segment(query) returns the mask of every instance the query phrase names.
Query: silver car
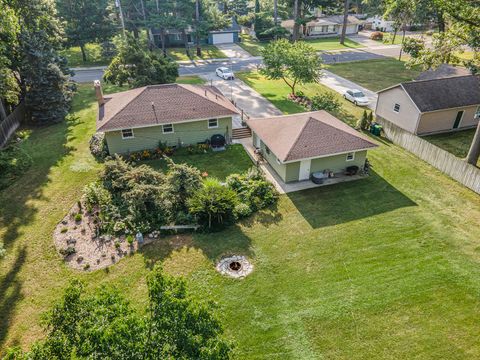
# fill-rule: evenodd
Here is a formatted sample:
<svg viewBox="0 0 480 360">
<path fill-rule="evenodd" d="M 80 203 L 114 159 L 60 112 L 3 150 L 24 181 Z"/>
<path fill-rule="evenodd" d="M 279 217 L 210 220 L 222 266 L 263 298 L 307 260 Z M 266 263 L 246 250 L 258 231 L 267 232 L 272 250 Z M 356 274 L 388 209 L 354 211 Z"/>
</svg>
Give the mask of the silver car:
<svg viewBox="0 0 480 360">
<path fill-rule="evenodd" d="M 216 69 L 216 75 L 225 80 L 234 80 L 235 78 L 233 73 L 229 68 L 225 67 L 220 67 Z"/>
<path fill-rule="evenodd" d="M 353 90 L 348 90 L 343 94 L 344 98 L 350 101 L 356 105 L 359 106 L 366 106 L 368 105 L 370 101 L 362 91 L 355 89 L 351 89 Z"/>
</svg>

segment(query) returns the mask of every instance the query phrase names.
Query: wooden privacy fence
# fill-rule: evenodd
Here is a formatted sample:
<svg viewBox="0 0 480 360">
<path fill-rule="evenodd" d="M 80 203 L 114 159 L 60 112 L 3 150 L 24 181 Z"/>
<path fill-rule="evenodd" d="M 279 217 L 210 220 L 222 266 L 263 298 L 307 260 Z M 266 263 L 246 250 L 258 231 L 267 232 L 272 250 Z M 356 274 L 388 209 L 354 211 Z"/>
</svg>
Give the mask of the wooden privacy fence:
<svg viewBox="0 0 480 360">
<path fill-rule="evenodd" d="M 440 148 L 421 138 L 402 129 L 386 120 L 377 118 L 377 121 L 382 124 L 386 137 L 396 144 L 411 152 L 437 169 L 479 194 L 480 194 L 480 169 L 458 158 L 452 154 Z"/>
<path fill-rule="evenodd" d="M 6 144 L 8 140 L 14 133 L 24 119 L 25 117 L 25 107 L 22 101 L 15 109 L 12 113 L 7 116 L 4 120 L 0 120 L 0 150 Z"/>
</svg>

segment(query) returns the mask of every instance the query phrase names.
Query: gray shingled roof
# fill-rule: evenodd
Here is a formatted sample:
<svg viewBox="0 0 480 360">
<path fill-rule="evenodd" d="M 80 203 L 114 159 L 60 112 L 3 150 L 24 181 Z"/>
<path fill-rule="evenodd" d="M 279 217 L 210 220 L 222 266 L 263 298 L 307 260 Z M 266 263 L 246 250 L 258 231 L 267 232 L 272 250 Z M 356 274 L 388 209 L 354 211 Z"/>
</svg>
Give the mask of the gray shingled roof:
<svg viewBox="0 0 480 360">
<path fill-rule="evenodd" d="M 107 131 L 152 126 L 159 124 L 166 124 L 184 122 L 190 120 L 196 120 L 232 116 L 239 113 L 233 104 L 221 94 L 217 88 L 203 85 L 169 84 L 163 85 L 153 85 L 126 91 L 105 96 L 106 103 L 100 107 L 97 122 L 97 131 Z M 154 113 L 152 106 L 152 102 L 156 108 Z"/>
<path fill-rule="evenodd" d="M 415 80 L 420 81 L 438 79 L 454 77 L 461 76 L 466 76 L 471 75 L 471 72 L 467 69 L 463 67 L 454 66 L 446 64 L 442 64 L 437 68 L 433 70 L 433 69 L 428 70 L 421 73 Z"/>
<path fill-rule="evenodd" d="M 251 119 L 247 120 L 247 124 L 262 140 L 277 157 L 281 162 L 295 161 L 308 158 L 322 157 L 335 154 L 343 153 L 376 147 L 377 145 L 372 142 L 367 138 L 349 126 L 325 111 L 317 111 L 291 115 L 267 118 Z"/>
<path fill-rule="evenodd" d="M 426 112 L 444 109 L 472 106 L 480 104 L 480 77 L 471 75 L 467 76 L 453 77 L 448 78 L 428 80 L 424 81 L 415 81 L 402 83 L 401 85 L 421 112 Z"/>
</svg>

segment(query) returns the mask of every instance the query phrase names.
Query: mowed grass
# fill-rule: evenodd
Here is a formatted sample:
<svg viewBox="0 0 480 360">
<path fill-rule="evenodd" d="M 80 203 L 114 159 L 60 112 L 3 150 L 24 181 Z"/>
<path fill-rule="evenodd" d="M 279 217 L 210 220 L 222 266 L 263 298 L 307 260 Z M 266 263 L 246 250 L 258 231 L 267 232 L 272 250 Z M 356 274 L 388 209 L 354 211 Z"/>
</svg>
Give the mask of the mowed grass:
<svg viewBox="0 0 480 360">
<path fill-rule="evenodd" d="M 80 196 L 84 185 L 98 177 L 101 166 L 92 159 L 88 150 L 88 140 L 94 129 L 96 107 L 93 89 L 82 84 L 73 107 L 78 120 L 33 131 L 24 148 L 34 156 L 34 166 L 11 187 L 0 193 L 0 238 L 6 243 L 7 257 L 0 261 L 0 343 L 3 353 L 7 346 L 17 345 L 25 347 L 44 335 L 40 326 L 40 314 L 51 307 L 71 278 L 79 278 L 86 282 L 88 292 L 106 284 L 117 286 L 140 311 L 145 308 L 146 288 L 144 278 L 153 262 L 160 261 L 167 272 L 185 276 L 191 292 L 202 298 L 216 300 L 218 314 L 228 336 L 236 345 L 235 359 L 451 359 L 478 358 L 480 354 L 478 339 L 480 308 L 480 229 L 478 225 L 480 206 L 477 195 L 454 182 L 401 148 L 382 140 L 381 147 L 368 153 L 373 169 L 371 176 L 364 180 L 324 187 L 281 196 L 277 206 L 218 233 L 186 235 L 162 239 L 104 271 L 78 273 L 67 268 L 55 251 L 51 235 L 55 226 Z M 246 254 L 254 263 L 254 272 L 244 280 L 233 280 L 219 275 L 214 268 L 216 261 L 226 254 Z M 266 79 L 252 77 L 251 84 L 265 86 Z M 285 86 L 275 82 L 271 87 L 286 94 Z"/>
<path fill-rule="evenodd" d="M 441 134 L 426 136 L 422 138 L 437 146 L 447 151 L 460 158 L 465 158 L 467 155 L 471 145 L 476 129 L 465 130 L 456 132 Z M 480 158 L 476 165 L 480 167 Z"/>
<path fill-rule="evenodd" d="M 420 67 L 414 67 L 409 69 L 405 67 L 405 63 L 394 59 L 375 59 L 377 60 L 358 61 L 351 63 L 340 63 L 332 65 L 327 65 L 326 69 L 338 75 L 356 83 L 372 91 L 378 91 L 405 81 L 410 81 L 416 78 L 421 72 Z"/>
<path fill-rule="evenodd" d="M 85 63 L 83 60 L 80 47 L 72 47 L 61 51 L 61 54 L 67 58 L 68 64 L 71 67 L 80 67 L 103 66 L 108 65 L 111 59 L 102 57 L 101 48 L 100 44 L 92 43 L 86 45 L 86 50 L 87 60 Z M 222 58 L 226 58 L 226 55 L 214 45 L 202 45 L 202 57 L 196 57 L 196 47 L 190 47 L 190 57 L 187 56 L 185 49 L 181 47 L 177 48 L 167 48 L 167 54 L 173 61 L 183 61 L 205 59 Z M 155 49 L 157 53 L 161 54 L 161 49 Z"/>
<path fill-rule="evenodd" d="M 171 157 L 174 162 L 179 163 L 184 163 L 198 168 L 202 173 L 206 172 L 209 176 L 217 178 L 222 181 L 226 179 L 227 176 L 233 173 L 241 173 L 248 170 L 253 164 L 249 156 L 244 150 L 242 145 L 238 144 L 234 144 L 227 147 L 225 151 L 218 152 L 208 151 L 207 153 L 199 154 L 190 154 L 184 149 L 177 150 Z M 165 160 L 151 160 L 144 163 L 158 170 L 165 171 L 167 170 L 167 164 Z"/>
<path fill-rule="evenodd" d="M 322 51 L 337 50 L 362 47 L 362 45 L 358 43 L 347 38 L 345 40 L 345 45 L 340 44 L 339 37 L 328 37 L 326 38 L 311 39 L 303 40 L 311 46 L 317 51 Z M 253 56 L 260 56 L 263 54 L 261 52 L 270 41 L 260 41 L 252 39 L 249 35 L 242 35 L 241 42 L 237 44 Z"/>
</svg>

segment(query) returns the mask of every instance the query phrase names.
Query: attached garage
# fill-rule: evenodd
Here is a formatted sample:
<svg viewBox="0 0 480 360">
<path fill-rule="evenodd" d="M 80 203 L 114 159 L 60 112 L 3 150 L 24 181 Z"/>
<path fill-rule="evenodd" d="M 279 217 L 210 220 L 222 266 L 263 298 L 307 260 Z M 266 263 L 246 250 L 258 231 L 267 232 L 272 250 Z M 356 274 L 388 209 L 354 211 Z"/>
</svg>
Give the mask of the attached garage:
<svg viewBox="0 0 480 360">
<path fill-rule="evenodd" d="M 214 45 L 221 44 L 229 44 L 233 43 L 238 42 L 238 31 L 232 31 L 220 31 L 210 32 L 209 37 L 209 43 Z"/>
</svg>

